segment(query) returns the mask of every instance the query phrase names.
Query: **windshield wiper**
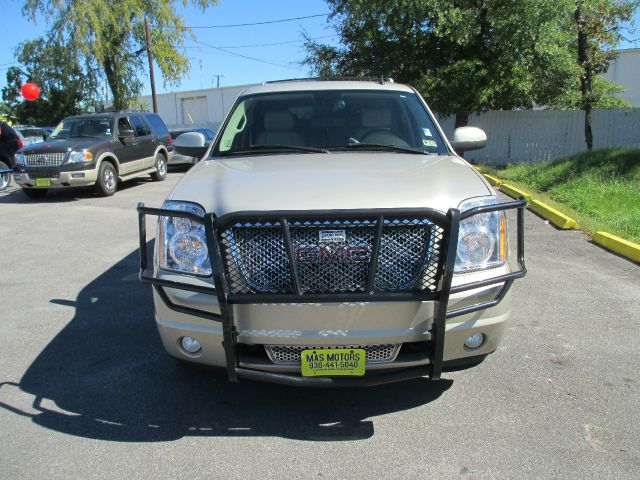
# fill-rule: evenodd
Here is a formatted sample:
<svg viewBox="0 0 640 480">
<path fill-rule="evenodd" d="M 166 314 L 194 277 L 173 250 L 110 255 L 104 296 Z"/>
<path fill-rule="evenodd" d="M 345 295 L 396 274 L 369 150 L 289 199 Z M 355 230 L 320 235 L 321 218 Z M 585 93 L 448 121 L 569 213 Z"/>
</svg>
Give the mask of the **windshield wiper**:
<svg viewBox="0 0 640 480">
<path fill-rule="evenodd" d="M 388 150 L 409 153 L 420 154 L 424 154 L 428 155 L 435 154 L 419 148 L 407 147 L 400 146 L 393 144 L 385 144 L 363 143 L 353 143 L 337 147 L 331 147 L 331 149 L 342 149 L 383 150 Z"/>
<path fill-rule="evenodd" d="M 328 153 L 327 149 L 315 147 L 298 146 L 296 145 L 283 145 L 279 144 L 273 145 L 268 145 L 250 145 L 247 150 L 239 150 L 232 153 L 240 153 L 244 151 L 256 151 L 279 150 L 300 151 L 318 153 Z"/>
</svg>

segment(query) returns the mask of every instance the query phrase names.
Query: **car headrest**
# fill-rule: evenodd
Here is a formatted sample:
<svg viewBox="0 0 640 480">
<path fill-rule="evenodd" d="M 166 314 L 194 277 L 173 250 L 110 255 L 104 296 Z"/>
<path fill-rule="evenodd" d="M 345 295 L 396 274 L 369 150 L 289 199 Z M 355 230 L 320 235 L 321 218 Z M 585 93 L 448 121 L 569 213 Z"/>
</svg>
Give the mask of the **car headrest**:
<svg viewBox="0 0 640 480">
<path fill-rule="evenodd" d="M 266 112 L 264 116 L 264 129 L 272 131 L 289 130 L 293 130 L 295 122 L 293 116 L 289 112 L 282 110 L 284 111 L 274 111 Z"/>
<path fill-rule="evenodd" d="M 391 113 L 389 109 L 383 108 L 364 108 L 362 111 L 361 122 L 363 127 L 390 127 L 392 123 Z"/>
</svg>

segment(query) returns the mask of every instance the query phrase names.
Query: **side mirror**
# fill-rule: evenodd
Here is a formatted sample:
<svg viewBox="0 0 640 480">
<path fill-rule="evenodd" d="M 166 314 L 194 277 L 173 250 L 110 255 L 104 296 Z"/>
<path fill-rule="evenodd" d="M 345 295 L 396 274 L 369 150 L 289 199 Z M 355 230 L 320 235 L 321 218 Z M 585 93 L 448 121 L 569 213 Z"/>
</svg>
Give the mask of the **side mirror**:
<svg viewBox="0 0 640 480">
<path fill-rule="evenodd" d="M 135 133 L 134 130 L 120 130 L 118 136 L 119 139 L 122 140 L 129 138 L 135 137 Z"/>
<path fill-rule="evenodd" d="M 209 147 L 207 146 L 205 137 L 202 133 L 196 132 L 186 132 L 179 135 L 173 143 L 175 149 L 179 154 L 192 157 L 201 158 L 205 155 Z"/>
<path fill-rule="evenodd" d="M 43 141 L 47 141 L 49 138 L 49 134 L 47 133 L 43 133 L 42 136 Z"/>
<path fill-rule="evenodd" d="M 481 128 L 466 126 L 455 129 L 453 139 L 450 143 L 453 148 L 456 152 L 461 152 L 475 150 L 483 148 L 486 144 L 487 140 L 487 135 Z"/>
</svg>

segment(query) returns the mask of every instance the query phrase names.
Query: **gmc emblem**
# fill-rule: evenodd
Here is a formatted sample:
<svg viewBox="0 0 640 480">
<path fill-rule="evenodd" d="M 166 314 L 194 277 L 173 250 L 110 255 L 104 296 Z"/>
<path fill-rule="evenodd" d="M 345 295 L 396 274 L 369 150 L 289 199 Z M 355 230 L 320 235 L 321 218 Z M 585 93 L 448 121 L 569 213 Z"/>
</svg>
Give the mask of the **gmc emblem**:
<svg viewBox="0 0 640 480">
<path fill-rule="evenodd" d="M 309 246 L 298 248 L 295 251 L 297 263 L 311 263 L 315 264 L 324 263 L 365 263 L 369 262 L 371 249 L 367 246 L 338 246 L 328 245 L 326 246 Z"/>
</svg>

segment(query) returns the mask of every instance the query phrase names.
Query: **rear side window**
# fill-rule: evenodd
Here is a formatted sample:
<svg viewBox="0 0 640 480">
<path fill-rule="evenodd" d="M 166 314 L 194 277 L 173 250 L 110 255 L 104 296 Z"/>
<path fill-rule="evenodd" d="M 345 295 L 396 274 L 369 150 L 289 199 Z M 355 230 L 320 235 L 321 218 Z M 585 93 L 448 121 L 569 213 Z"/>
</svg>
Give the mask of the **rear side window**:
<svg viewBox="0 0 640 480">
<path fill-rule="evenodd" d="M 138 116 L 131 116 L 130 119 L 132 125 L 136 133 L 136 136 L 143 136 L 150 135 L 151 131 L 142 118 Z"/>
<path fill-rule="evenodd" d="M 146 119 L 149 123 L 157 136 L 168 136 L 169 132 L 165 124 L 161 118 L 157 115 L 146 115 Z"/>
</svg>

